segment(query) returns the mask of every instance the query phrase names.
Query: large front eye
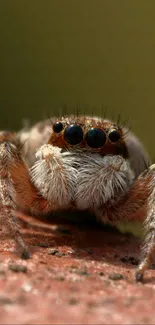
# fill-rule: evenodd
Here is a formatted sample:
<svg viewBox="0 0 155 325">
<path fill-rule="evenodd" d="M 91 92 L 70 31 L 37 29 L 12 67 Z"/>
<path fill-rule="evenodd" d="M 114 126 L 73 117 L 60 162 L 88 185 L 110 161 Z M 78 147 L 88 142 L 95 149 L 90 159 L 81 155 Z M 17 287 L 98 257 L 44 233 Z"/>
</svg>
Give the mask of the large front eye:
<svg viewBox="0 0 155 325">
<path fill-rule="evenodd" d="M 97 128 L 91 128 L 87 133 L 85 137 L 85 140 L 88 146 L 92 148 L 99 148 L 103 147 L 106 141 L 106 136 L 105 132 L 101 129 Z"/>
<path fill-rule="evenodd" d="M 77 124 L 73 124 L 69 126 L 65 129 L 64 134 L 64 138 L 66 142 L 72 145 L 76 145 L 80 143 L 81 141 L 82 143 L 83 137 L 83 131 L 81 127 Z"/>
<path fill-rule="evenodd" d="M 63 130 L 63 126 L 62 122 L 59 122 L 59 121 L 53 124 L 53 130 L 55 133 L 59 133 Z"/>
<path fill-rule="evenodd" d="M 108 135 L 110 141 L 113 142 L 113 143 L 118 141 L 119 139 L 120 141 L 120 132 L 118 130 L 114 129 L 113 131 L 112 129 Z"/>
</svg>

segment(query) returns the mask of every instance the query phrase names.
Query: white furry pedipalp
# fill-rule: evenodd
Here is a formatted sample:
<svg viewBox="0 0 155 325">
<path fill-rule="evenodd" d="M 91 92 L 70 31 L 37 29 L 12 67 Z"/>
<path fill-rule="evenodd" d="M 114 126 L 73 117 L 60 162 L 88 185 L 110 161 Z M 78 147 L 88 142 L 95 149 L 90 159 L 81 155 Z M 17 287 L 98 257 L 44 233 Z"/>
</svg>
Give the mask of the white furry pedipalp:
<svg viewBox="0 0 155 325">
<path fill-rule="evenodd" d="M 37 151 L 36 156 L 37 160 L 33 167 L 30 170 L 33 182 L 43 196 L 46 199 L 53 204 L 57 204 L 61 209 L 73 202 L 76 207 L 81 210 L 98 208 L 104 205 L 108 202 L 112 205 L 114 203 L 123 195 L 127 192 L 134 179 L 134 174 L 128 161 L 118 155 L 114 156 L 110 155 L 102 156 L 98 154 L 82 152 L 79 150 L 62 152 L 60 148 L 48 144 L 43 146 Z"/>
<path fill-rule="evenodd" d="M 33 167 L 30 170 L 33 182 L 38 189 L 41 194 L 45 198 L 50 202 L 57 205 L 62 208 L 69 204 L 72 200 L 76 185 L 77 181 L 77 170 L 73 166 L 73 158 L 71 153 L 67 152 L 61 153 L 61 149 L 57 147 L 53 147 L 52 145 L 48 144 L 43 146 L 37 151 L 36 156 L 37 160 Z"/>
<path fill-rule="evenodd" d="M 82 154 L 77 158 L 78 172 L 78 180 L 74 199 L 78 209 L 94 209 L 98 207 L 102 206 L 107 203 L 113 204 L 115 202 L 123 195 L 127 192 L 134 179 L 134 174 L 132 170 L 128 161 L 117 155 L 117 156 L 108 155 L 103 157 L 97 154 L 89 154 Z"/>
</svg>

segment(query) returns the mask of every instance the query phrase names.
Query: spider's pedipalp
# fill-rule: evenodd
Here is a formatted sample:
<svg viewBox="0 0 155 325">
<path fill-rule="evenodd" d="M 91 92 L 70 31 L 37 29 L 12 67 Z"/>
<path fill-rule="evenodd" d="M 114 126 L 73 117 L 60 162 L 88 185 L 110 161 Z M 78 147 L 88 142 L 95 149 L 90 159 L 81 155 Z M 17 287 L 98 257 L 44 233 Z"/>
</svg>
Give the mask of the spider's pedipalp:
<svg viewBox="0 0 155 325">
<path fill-rule="evenodd" d="M 62 153 L 60 148 L 51 146 L 50 144 L 46 144 L 40 147 L 36 154 L 37 161 L 31 169 L 31 173 L 32 179 L 36 187 L 43 197 L 55 207 L 56 209 L 61 207 L 62 208 L 68 207 L 70 205 L 73 198 L 75 188 L 77 181 L 77 171 L 74 166 L 74 160 L 72 154 L 68 152 L 64 152 Z"/>
<path fill-rule="evenodd" d="M 115 156 L 109 155 L 103 157 L 97 154 L 91 155 L 88 153 L 81 156 L 80 164 L 78 170 L 78 176 L 77 189 L 75 195 L 75 200 L 76 204 L 79 209 L 92 209 L 94 212 L 102 206 L 108 203 L 112 204 L 115 202 L 123 195 L 127 192 L 129 187 L 132 183 L 134 178 L 134 174 L 130 167 L 129 162 L 122 157 L 118 155 Z"/>
</svg>

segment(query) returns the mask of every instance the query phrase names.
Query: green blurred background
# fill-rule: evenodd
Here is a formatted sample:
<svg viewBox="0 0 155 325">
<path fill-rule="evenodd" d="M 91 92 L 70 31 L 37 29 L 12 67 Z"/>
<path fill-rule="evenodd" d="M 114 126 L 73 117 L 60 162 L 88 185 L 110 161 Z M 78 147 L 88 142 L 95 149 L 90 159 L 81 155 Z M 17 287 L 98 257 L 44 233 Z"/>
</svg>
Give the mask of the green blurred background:
<svg viewBox="0 0 155 325">
<path fill-rule="evenodd" d="M 153 158 L 155 157 L 154 137 L 155 105 L 155 0 L 149 0 L 12 0 L 0 0 L 0 117 L 0 127 L 17 129 L 21 127 L 21 121 L 26 118 L 35 121 L 56 113 L 58 109 L 66 104 L 69 112 L 76 112 L 77 103 L 85 112 L 97 114 L 101 114 L 103 106 L 107 108 L 108 117 L 116 117 L 120 113 L 123 121 L 129 118 L 129 123 L 142 140 Z"/>
</svg>

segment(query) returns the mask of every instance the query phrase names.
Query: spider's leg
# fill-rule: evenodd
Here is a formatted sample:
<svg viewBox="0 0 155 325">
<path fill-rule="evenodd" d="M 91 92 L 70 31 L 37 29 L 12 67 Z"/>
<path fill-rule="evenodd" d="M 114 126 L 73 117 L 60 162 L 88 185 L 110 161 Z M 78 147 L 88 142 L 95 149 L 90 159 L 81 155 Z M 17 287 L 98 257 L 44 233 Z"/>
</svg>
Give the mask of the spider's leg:
<svg viewBox="0 0 155 325">
<path fill-rule="evenodd" d="M 12 158 L 12 150 L 15 146 L 14 144 L 8 141 L 4 142 L 1 142 L 0 145 L 0 223 L 3 225 L 7 226 L 7 228 L 10 232 L 11 236 L 13 236 L 19 248 L 20 253 L 22 258 L 29 258 L 30 256 L 29 251 L 23 240 L 21 235 L 20 232 L 19 226 L 16 220 L 15 213 L 14 213 L 16 209 L 15 197 L 15 193 L 12 181 L 10 176 L 9 167 L 10 163 L 14 163 L 13 159 Z M 1 135 L 0 140 L 4 140 L 1 132 Z"/>
<path fill-rule="evenodd" d="M 9 139 L 11 141 L 4 141 L 4 138 L 2 138 L 2 143 L 0 137 L 0 222 L 6 226 L 10 231 L 10 235 L 14 238 L 20 252 L 22 258 L 29 258 L 30 254 L 28 249 L 22 238 L 19 226 L 16 219 L 16 212 L 18 208 L 38 214 L 45 213 L 52 211 L 53 207 L 48 201 L 48 200 L 41 195 L 39 191 L 32 182 L 28 167 L 24 161 L 22 156 L 17 148 L 16 143 L 13 139 Z"/>
<path fill-rule="evenodd" d="M 145 236 L 144 241 L 141 252 L 141 261 L 137 269 L 136 274 L 136 280 L 138 281 L 142 281 L 144 273 L 145 270 L 149 267 L 150 263 L 154 260 L 155 254 L 155 165 L 153 165 L 148 169 L 148 173 L 152 173 L 152 176 L 150 180 L 149 186 L 151 191 L 149 196 L 148 196 L 146 208 L 146 217 L 144 221 L 144 228 Z"/>
<path fill-rule="evenodd" d="M 116 224 L 118 221 L 125 220 L 129 221 L 130 220 L 136 221 L 138 215 L 139 219 L 144 222 L 145 236 L 144 243 L 142 249 L 142 255 L 140 264 L 136 272 L 136 280 L 141 282 L 145 269 L 147 269 L 153 258 L 155 251 L 155 165 L 152 165 L 140 175 L 129 189 L 129 190 L 115 205 L 111 206 L 104 206 L 101 217 L 101 211 L 96 213 L 97 217 L 99 217 L 101 221 L 105 222 L 106 221 L 112 224 Z M 142 213 L 137 215 L 137 213 L 141 208 L 143 209 Z"/>
</svg>

